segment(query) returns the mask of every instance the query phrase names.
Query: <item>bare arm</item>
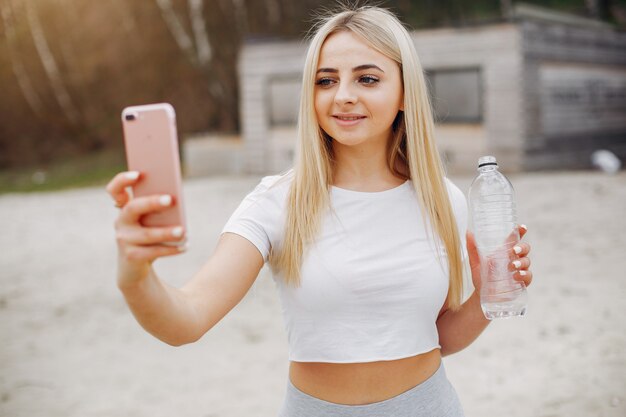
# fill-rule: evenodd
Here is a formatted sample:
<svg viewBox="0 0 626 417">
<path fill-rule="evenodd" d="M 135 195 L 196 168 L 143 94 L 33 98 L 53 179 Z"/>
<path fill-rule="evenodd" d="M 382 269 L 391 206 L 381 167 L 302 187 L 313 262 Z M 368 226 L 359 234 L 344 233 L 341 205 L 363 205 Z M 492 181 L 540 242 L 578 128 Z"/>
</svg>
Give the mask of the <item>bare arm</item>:
<svg viewBox="0 0 626 417">
<path fill-rule="evenodd" d="M 463 304 L 459 310 L 455 311 L 447 309 L 440 315 L 437 321 L 437 326 L 439 334 L 439 342 L 441 346 L 441 353 L 443 357 L 457 352 L 468 346 L 479 336 L 489 323 L 482 312 L 478 293 L 474 292 L 467 301 Z"/>
<path fill-rule="evenodd" d="M 159 279 L 151 267 L 146 278 L 133 285 L 125 286 L 119 285 L 129 307 L 137 320 L 145 330 L 166 343 L 176 346 L 196 341 L 222 319 L 233 307 L 237 305 L 249 290 L 263 265 L 263 258 L 254 245 L 244 238 L 234 234 L 226 233 L 220 239 L 214 253 L 196 275 L 181 289 L 171 287 Z"/>
<path fill-rule="evenodd" d="M 466 239 L 471 272 L 475 290 L 457 311 L 451 311 L 445 304 L 442 309 L 436 322 L 438 330 L 442 356 L 446 356 L 457 352 L 470 345 L 482 332 L 490 322 L 484 315 L 481 308 L 479 295 L 481 283 L 480 270 L 480 260 L 474 239 L 472 234 L 468 232 Z M 530 285 L 532 278 L 532 273 L 528 269 L 530 265 L 530 260 L 527 256 L 530 250 L 530 244 L 518 242 L 516 246 L 520 248 L 520 253 L 511 252 L 511 260 L 520 262 L 518 267 L 511 262 L 511 268 L 516 270 L 515 279 L 524 282 L 526 286 Z M 520 238 L 524 236 L 527 230 L 519 227 Z"/>
<path fill-rule="evenodd" d="M 161 196 L 154 196 L 129 199 L 124 189 L 138 180 L 126 172 L 116 176 L 107 186 L 107 190 L 122 209 L 115 223 L 118 252 L 118 286 L 137 321 L 152 335 L 171 345 L 180 345 L 198 340 L 201 336 L 223 318 L 245 295 L 253 283 L 263 265 L 263 258 L 255 246 L 243 237 L 229 233 L 222 235 L 213 254 L 197 274 L 181 289 L 169 286 L 158 277 L 152 267 L 152 262 L 160 257 L 179 254 L 183 250 L 166 244 L 184 239 L 184 229 L 173 227 L 143 227 L 138 220 L 145 214 L 161 210 L 176 203 Z"/>
</svg>

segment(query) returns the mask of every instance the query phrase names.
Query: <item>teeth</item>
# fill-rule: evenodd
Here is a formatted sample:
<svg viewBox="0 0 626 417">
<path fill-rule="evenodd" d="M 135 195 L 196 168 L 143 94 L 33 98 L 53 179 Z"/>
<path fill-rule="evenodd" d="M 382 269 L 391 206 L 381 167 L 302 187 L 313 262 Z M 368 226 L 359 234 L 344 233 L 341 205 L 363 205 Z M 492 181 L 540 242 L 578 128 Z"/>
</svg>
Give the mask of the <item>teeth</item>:
<svg viewBox="0 0 626 417">
<path fill-rule="evenodd" d="M 339 119 L 342 120 L 350 121 L 359 119 L 361 117 L 344 117 L 338 116 Z"/>
</svg>

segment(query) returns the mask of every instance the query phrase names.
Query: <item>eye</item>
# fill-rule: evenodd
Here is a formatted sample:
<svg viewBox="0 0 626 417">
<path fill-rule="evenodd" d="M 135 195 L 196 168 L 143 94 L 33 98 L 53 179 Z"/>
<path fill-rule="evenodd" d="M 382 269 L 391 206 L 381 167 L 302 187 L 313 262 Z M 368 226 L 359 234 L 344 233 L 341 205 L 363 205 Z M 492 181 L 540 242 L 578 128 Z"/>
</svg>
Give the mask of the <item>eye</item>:
<svg viewBox="0 0 626 417">
<path fill-rule="evenodd" d="M 315 84 L 322 87 L 329 87 L 335 83 L 335 82 L 332 78 L 324 77 L 325 78 L 321 78 L 316 81 Z"/>
<path fill-rule="evenodd" d="M 375 84 L 380 81 L 379 80 L 377 77 L 370 75 L 364 75 L 359 78 L 359 82 L 366 85 L 371 85 Z"/>
</svg>

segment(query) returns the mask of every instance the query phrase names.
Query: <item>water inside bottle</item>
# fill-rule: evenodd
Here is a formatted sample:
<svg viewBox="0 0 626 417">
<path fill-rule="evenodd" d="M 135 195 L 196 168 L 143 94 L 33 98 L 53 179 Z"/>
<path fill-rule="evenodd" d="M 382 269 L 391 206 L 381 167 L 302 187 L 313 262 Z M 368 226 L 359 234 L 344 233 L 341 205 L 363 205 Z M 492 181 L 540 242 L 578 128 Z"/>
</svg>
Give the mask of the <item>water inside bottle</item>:
<svg viewBox="0 0 626 417">
<path fill-rule="evenodd" d="M 490 320 L 500 318 L 520 317 L 525 315 L 527 307 L 527 293 L 523 284 L 519 288 L 508 294 L 500 294 L 499 297 L 486 301 L 481 301 L 481 307 L 486 318 Z"/>
<path fill-rule="evenodd" d="M 527 296 L 525 287 L 523 283 L 514 279 L 515 270 L 511 270 L 509 266 L 512 260 L 511 249 L 515 243 L 509 240 L 505 244 L 494 247 L 478 247 L 481 255 L 481 276 L 482 282 L 480 298 L 482 311 L 488 319 L 522 316 L 526 313 Z"/>
</svg>

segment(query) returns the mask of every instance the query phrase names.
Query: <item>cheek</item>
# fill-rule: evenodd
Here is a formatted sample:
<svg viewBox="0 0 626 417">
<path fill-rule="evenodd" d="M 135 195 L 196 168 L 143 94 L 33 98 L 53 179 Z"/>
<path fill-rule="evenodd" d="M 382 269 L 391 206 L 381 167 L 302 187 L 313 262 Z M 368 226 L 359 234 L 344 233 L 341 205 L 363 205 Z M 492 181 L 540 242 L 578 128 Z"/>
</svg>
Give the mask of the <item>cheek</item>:
<svg viewBox="0 0 626 417">
<path fill-rule="evenodd" d="M 320 94 L 316 92 L 314 96 L 314 101 L 313 101 L 315 113 L 319 116 L 321 108 L 321 99 Z"/>
<path fill-rule="evenodd" d="M 319 123 L 324 121 L 324 117 L 328 112 L 328 94 L 324 94 L 324 92 L 317 92 L 314 97 L 314 110 L 317 117 Z"/>
<path fill-rule="evenodd" d="M 373 114 L 374 118 L 380 123 L 384 123 L 386 125 L 390 125 L 395 118 L 398 112 L 398 108 L 387 96 L 387 100 L 377 101 L 375 105 L 370 109 Z"/>
<path fill-rule="evenodd" d="M 380 94 L 375 97 L 370 103 L 372 112 L 379 116 L 378 119 L 383 122 L 391 124 L 395 118 L 402 105 L 402 100 L 398 95 Z"/>
</svg>

